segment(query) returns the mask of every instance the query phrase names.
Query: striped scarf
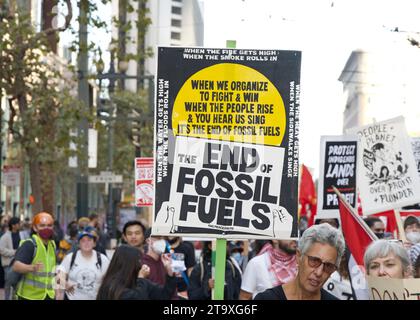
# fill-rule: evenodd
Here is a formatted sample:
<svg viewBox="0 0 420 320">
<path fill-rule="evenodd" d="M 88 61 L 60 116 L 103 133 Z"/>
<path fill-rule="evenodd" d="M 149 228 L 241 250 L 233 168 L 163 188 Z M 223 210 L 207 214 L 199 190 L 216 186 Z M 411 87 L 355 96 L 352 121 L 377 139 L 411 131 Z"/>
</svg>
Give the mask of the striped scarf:
<svg viewBox="0 0 420 320">
<path fill-rule="evenodd" d="M 270 261 L 270 265 L 267 271 L 271 272 L 276 280 L 275 286 L 281 285 L 290 281 L 296 277 L 297 271 L 297 264 L 296 255 L 291 255 L 287 254 L 281 250 L 273 248 L 272 243 L 266 243 L 261 250 L 258 255 L 263 254 L 267 252 L 269 256 Z"/>
</svg>

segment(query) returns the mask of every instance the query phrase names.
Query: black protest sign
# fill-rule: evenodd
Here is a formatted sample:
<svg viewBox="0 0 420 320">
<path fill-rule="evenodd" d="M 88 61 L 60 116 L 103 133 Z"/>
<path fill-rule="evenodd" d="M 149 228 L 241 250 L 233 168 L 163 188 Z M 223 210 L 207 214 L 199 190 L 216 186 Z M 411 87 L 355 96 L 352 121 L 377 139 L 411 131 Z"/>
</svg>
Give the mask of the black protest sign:
<svg viewBox="0 0 420 320">
<path fill-rule="evenodd" d="M 336 187 L 347 201 L 352 207 L 356 207 L 356 169 L 357 147 L 357 136 L 321 136 L 321 144 L 320 181 L 318 187 L 318 207 L 317 216 L 326 218 L 339 217 L 338 211 L 339 207 L 338 198 L 332 187 Z"/>
<path fill-rule="evenodd" d="M 297 190 L 299 169 L 298 154 L 298 139 L 300 88 L 300 53 L 293 51 L 159 47 L 156 99 L 155 160 L 155 201 L 153 227 L 153 234 L 208 236 L 223 238 L 292 238 L 297 237 Z"/>
</svg>

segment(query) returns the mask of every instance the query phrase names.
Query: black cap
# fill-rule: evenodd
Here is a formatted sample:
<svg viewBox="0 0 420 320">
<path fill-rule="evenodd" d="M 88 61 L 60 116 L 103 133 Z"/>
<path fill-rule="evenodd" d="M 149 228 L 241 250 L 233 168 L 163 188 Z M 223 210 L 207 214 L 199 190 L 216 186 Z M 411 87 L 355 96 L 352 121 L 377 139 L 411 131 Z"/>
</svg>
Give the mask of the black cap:
<svg viewBox="0 0 420 320">
<path fill-rule="evenodd" d="M 15 225 L 20 223 L 20 219 L 17 217 L 12 217 L 9 221 L 9 225 Z"/>
</svg>

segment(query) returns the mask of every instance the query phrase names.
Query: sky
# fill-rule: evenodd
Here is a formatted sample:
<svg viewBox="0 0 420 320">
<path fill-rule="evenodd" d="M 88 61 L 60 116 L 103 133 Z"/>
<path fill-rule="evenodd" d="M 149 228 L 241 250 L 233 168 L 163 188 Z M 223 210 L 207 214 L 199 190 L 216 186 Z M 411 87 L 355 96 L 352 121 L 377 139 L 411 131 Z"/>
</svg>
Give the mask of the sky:
<svg viewBox="0 0 420 320">
<path fill-rule="evenodd" d="M 420 31 L 420 1 L 411 0 L 242 0 L 203 0 L 205 33 L 204 34 L 204 47 L 226 47 L 226 40 L 236 40 L 236 48 L 257 49 L 302 50 L 301 81 L 300 138 L 300 162 L 311 168 L 315 179 L 319 175 L 319 147 L 321 135 L 341 135 L 345 102 L 341 83 L 338 79 L 352 50 L 361 49 L 370 49 L 381 46 L 389 38 L 395 35 L 394 29 L 398 27 L 400 33 L 413 34 Z"/>
</svg>

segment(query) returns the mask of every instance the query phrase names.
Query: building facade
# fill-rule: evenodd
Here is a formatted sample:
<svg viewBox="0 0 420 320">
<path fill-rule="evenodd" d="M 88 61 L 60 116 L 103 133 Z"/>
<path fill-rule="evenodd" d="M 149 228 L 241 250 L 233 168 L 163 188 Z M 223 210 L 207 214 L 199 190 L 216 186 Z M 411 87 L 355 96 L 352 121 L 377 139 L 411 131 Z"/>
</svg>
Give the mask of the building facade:
<svg viewBox="0 0 420 320">
<path fill-rule="evenodd" d="M 381 121 L 402 115 L 405 119 L 407 129 L 410 136 L 420 136 L 420 128 L 418 124 L 420 120 L 420 91 L 418 87 L 420 83 L 420 48 L 412 46 L 405 35 L 397 34 L 386 42 L 383 46 L 368 50 L 357 50 L 352 52 L 339 78 L 343 85 L 346 103 L 343 118 L 343 131 L 350 128 L 365 125 L 377 121 Z"/>
</svg>

